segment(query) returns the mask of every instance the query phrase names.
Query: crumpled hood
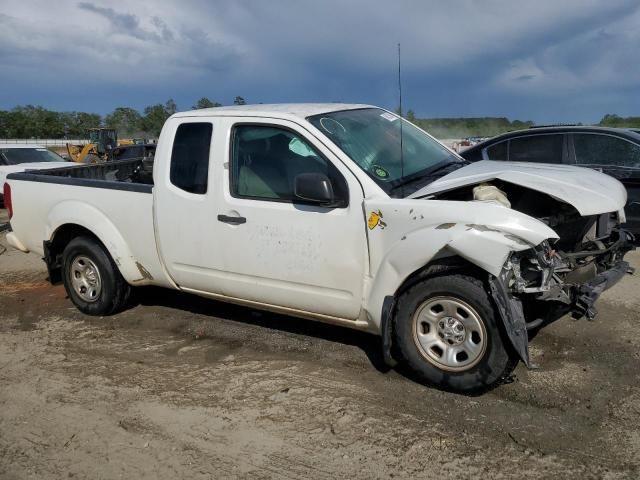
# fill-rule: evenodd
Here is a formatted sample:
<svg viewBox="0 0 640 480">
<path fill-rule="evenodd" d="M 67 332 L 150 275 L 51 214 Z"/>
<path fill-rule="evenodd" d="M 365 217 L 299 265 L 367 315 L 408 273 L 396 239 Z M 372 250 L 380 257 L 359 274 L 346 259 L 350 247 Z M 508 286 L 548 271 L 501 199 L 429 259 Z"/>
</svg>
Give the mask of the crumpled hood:
<svg viewBox="0 0 640 480">
<path fill-rule="evenodd" d="M 27 170 L 41 170 L 66 167 L 78 165 L 72 162 L 34 162 L 32 163 L 23 163 L 15 165 L 0 166 L 0 191 L 1 191 L 7 175 L 11 173 L 16 173 L 23 172 Z"/>
<path fill-rule="evenodd" d="M 623 185 L 617 180 L 607 175 L 591 169 L 564 165 L 494 161 L 484 160 L 463 167 L 435 181 L 412 194 L 409 198 L 419 198 L 468 185 L 472 185 L 497 179 L 544 193 L 573 206 L 582 216 L 622 211 L 627 201 L 627 194 Z"/>
</svg>

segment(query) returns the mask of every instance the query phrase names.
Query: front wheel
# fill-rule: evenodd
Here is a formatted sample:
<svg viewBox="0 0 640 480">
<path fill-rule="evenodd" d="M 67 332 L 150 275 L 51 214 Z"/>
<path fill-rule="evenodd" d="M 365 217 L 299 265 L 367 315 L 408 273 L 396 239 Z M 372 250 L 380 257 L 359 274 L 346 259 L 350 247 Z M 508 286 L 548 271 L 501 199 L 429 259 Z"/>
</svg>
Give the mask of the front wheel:
<svg viewBox="0 0 640 480">
<path fill-rule="evenodd" d="M 411 287 L 399 297 L 395 320 L 396 343 L 403 363 L 421 380 L 448 390 L 468 393 L 490 389 L 511 373 L 517 364 L 518 358 L 502 330 L 500 319 L 481 282 L 475 278 L 463 275 L 451 275 L 430 278 Z"/>
<path fill-rule="evenodd" d="M 108 253 L 102 245 L 94 239 L 89 237 L 76 237 L 65 247 L 63 254 L 63 281 L 67 294 L 77 308 L 85 314 L 98 316 L 109 315 L 124 309 L 128 303 L 131 293 L 131 289 L 122 276 Z"/>
</svg>

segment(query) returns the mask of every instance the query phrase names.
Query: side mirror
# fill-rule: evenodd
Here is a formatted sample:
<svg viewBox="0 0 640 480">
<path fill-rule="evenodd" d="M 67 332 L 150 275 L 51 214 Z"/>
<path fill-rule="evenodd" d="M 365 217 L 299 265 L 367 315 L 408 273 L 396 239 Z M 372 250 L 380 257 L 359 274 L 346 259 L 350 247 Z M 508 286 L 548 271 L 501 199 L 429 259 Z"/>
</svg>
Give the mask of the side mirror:
<svg viewBox="0 0 640 480">
<path fill-rule="evenodd" d="M 298 199 L 324 206 L 332 206 L 336 203 L 333 188 L 330 180 L 326 175 L 318 173 L 304 173 L 296 176 L 294 183 L 294 194 Z"/>
</svg>

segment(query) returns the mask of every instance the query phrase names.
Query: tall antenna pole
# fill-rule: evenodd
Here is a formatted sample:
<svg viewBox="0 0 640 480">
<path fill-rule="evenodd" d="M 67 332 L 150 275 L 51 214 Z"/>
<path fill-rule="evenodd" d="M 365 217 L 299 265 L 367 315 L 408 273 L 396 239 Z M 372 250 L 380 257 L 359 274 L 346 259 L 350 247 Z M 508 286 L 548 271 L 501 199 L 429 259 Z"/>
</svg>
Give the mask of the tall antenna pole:
<svg viewBox="0 0 640 480">
<path fill-rule="evenodd" d="M 400 155 L 401 177 L 404 177 L 404 171 L 403 148 L 403 119 L 402 92 L 401 69 L 401 44 L 399 43 L 397 44 L 398 50 L 397 52 L 398 56 L 398 89 L 399 95 L 400 135 Z M 404 198 L 404 187 L 402 187 L 402 195 Z"/>
<path fill-rule="evenodd" d="M 401 71 L 401 45 L 399 42 L 397 45 L 398 67 L 398 80 L 399 102 L 399 113 L 402 118 L 403 113 L 402 106 L 402 94 Z"/>
</svg>

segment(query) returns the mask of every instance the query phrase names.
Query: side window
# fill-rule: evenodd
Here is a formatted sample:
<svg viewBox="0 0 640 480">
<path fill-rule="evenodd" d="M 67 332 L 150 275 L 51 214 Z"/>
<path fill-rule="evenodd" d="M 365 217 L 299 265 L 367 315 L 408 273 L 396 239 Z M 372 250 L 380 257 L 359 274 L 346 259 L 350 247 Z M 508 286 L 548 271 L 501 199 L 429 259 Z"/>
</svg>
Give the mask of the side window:
<svg viewBox="0 0 640 480">
<path fill-rule="evenodd" d="M 474 162 L 483 160 L 482 155 L 482 150 L 478 149 L 477 149 L 469 151 L 463 150 L 459 153 L 459 154 L 469 161 Z"/>
<path fill-rule="evenodd" d="M 194 194 L 203 194 L 207 193 L 209 159 L 212 130 L 212 123 L 184 123 L 178 127 L 174 140 L 171 158 L 170 173 L 170 180 L 172 184 L 181 189 Z"/>
<path fill-rule="evenodd" d="M 489 160 L 507 160 L 508 150 L 508 140 L 496 144 L 491 146 L 486 149 L 487 156 Z"/>
<path fill-rule="evenodd" d="M 550 134 L 546 135 L 534 135 L 511 139 L 509 147 L 509 161 L 535 162 L 542 163 L 554 163 L 559 164 L 563 163 L 562 159 L 563 147 L 563 134 Z"/>
<path fill-rule="evenodd" d="M 590 165 L 605 165 L 635 167 L 640 167 L 640 146 L 634 144 L 622 139 L 607 135 L 589 134 L 573 134 L 575 155 L 577 164 Z"/>
<path fill-rule="evenodd" d="M 241 125 L 234 128 L 231 168 L 231 194 L 237 197 L 290 202 L 299 201 L 294 194 L 295 177 L 303 173 L 318 173 L 326 175 L 330 180 L 337 198 L 343 200 L 348 199 L 346 182 L 335 166 L 328 161 L 310 144 L 302 137 L 291 131 L 280 127 L 249 125 Z"/>
</svg>

